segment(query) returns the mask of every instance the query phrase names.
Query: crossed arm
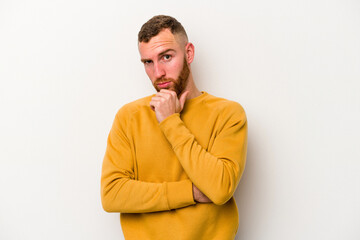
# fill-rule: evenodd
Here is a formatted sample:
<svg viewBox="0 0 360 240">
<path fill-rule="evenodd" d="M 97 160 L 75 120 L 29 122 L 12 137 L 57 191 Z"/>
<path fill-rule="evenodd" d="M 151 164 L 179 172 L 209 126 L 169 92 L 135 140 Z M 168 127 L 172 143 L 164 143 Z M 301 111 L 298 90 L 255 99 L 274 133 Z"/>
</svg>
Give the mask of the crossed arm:
<svg viewBox="0 0 360 240">
<path fill-rule="evenodd" d="M 101 191 L 103 206 L 106 211 L 113 212 L 127 212 L 136 213 L 162 211 L 189 206 L 199 202 L 213 202 L 217 204 L 224 204 L 233 194 L 239 181 L 244 168 L 246 151 L 246 119 L 240 119 L 233 122 L 219 134 L 215 141 L 212 153 L 208 152 L 197 143 L 194 136 L 186 127 L 180 118 L 179 114 L 184 104 L 172 95 L 164 95 L 170 98 L 175 104 L 167 106 L 175 106 L 175 113 L 161 109 L 161 103 L 168 103 L 169 99 L 162 100 L 159 96 L 150 103 L 155 112 L 158 119 L 160 128 L 172 146 L 189 179 L 176 182 L 152 183 L 135 180 L 133 170 L 133 161 L 125 161 L 121 160 L 132 157 L 129 142 L 117 118 L 115 120 L 109 135 L 107 148 L 103 164 Z M 162 114 L 167 111 L 170 115 Z M 176 109 L 176 104 L 181 107 Z"/>
</svg>

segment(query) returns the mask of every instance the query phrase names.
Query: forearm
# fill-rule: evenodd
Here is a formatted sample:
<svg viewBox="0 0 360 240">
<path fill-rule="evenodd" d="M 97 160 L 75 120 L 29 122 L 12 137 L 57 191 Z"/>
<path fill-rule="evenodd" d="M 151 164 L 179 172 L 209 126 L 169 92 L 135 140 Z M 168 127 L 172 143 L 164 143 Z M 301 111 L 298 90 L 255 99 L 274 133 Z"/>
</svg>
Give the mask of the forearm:
<svg viewBox="0 0 360 240">
<path fill-rule="evenodd" d="M 139 181 L 121 177 L 113 179 L 111 176 L 102 178 L 101 194 L 103 207 L 105 211 L 112 212 L 135 213 L 141 213 L 163 211 L 184 207 L 195 204 L 192 194 L 192 184 L 190 180 L 186 180 L 175 182 L 153 183 Z"/>
<path fill-rule="evenodd" d="M 208 197 L 216 204 L 223 204 L 232 196 L 237 186 L 245 166 L 246 148 L 246 137 L 247 131 L 246 126 L 246 122 L 240 122 L 232 128 L 230 132 L 218 137 L 221 142 L 210 151 L 205 150 L 196 140 L 195 137 L 186 127 L 180 118 L 178 114 L 174 114 L 161 123 L 160 127 L 170 143 L 185 171 L 193 183 Z"/>
</svg>

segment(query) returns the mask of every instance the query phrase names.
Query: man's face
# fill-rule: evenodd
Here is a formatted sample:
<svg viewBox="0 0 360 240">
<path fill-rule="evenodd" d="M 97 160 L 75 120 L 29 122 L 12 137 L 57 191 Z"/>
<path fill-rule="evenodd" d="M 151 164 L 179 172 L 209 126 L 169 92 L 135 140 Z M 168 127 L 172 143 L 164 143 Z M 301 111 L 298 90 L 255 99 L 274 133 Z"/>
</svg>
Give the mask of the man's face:
<svg viewBox="0 0 360 240">
<path fill-rule="evenodd" d="M 172 34 L 170 30 L 165 29 L 156 36 L 150 39 L 149 43 L 139 42 L 139 51 L 141 56 L 141 60 L 144 64 L 146 72 L 156 90 L 167 89 L 175 91 L 178 96 L 183 92 L 187 85 L 190 72 L 185 56 L 185 43 L 181 43 L 177 37 Z"/>
</svg>

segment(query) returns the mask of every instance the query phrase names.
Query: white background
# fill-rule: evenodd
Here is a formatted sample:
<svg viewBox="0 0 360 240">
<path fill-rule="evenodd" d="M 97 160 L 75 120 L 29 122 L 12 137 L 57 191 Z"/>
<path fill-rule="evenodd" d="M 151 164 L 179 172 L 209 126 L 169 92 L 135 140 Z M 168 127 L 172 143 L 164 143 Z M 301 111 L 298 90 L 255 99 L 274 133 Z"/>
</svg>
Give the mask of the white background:
<svg viewBox="0 0 360 240">
<path fill-rule="evenodd" d="M 321 0 L 187 1 L 134 1 L 64 0 L 0 1 L 0 240 L 25 239 L 123 239 L 118 214 L 103 212 L 100 199 L 100 177 L 107 136 L 117 110 L 124 104 L 154 92 L 141 64 L 137 48 L 137 34 L 142 24 L 155 14 L 167 14 L 175 16 L 185 27 L 196 49 L 195 61 L 192 66 L 199 90 L 240 102 L 247 112 L 249 127 L 248 163 L 235 196 L 239 208 L 240 222 L 237 239 L 247 240 L 360 239 L 360 148 L 359 144 L 360 100 L 360 2 L 356 0 Z"/>
</svg>

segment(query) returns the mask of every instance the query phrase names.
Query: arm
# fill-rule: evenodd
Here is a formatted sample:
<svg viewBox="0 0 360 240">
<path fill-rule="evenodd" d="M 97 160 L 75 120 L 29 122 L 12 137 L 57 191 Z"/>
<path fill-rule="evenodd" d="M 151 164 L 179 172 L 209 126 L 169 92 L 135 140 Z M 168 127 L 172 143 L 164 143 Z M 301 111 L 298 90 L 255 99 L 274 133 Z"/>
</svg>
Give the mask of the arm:
<svg viewBox="0 0 360 240">
<path fill-rule="evenodd" d="M 208 151 L 198 144 L 194 135 L 190 132 L 181 119 L 179 114 L 176 113 L 168 117 L 160 123 L 160 127 L 166 137 L 171 144 L 177 156 L 185 171 L 191 180 L 210 200 L 219 205 L 227 202 L 232 196 L 238 184 L 244 169 L 246 156 L 247 138 L 247 124 L 245 114 L 241 106 L 237 104 L 233 112 L 228 118 L 224 127 L 217 136 L 212 147 Z"/>
<path fill-rule="evenodd" d="M 134 161 L 129 142 L 125 131 L 127 122 L 121 109 L 116 117 L 108 137 L 107 147 L 103 162 L 101 181 L 101 197 L 104 210 L 110 212 L 119 212 L 138 213 L 162 211 L 183 207 L 195 204 L 192 193 L 192 184 L 190 180 L 186 180 L 175 182 L 153 183 L 139 181 L 135 179 L 134 166 Z"/>
</svg>

